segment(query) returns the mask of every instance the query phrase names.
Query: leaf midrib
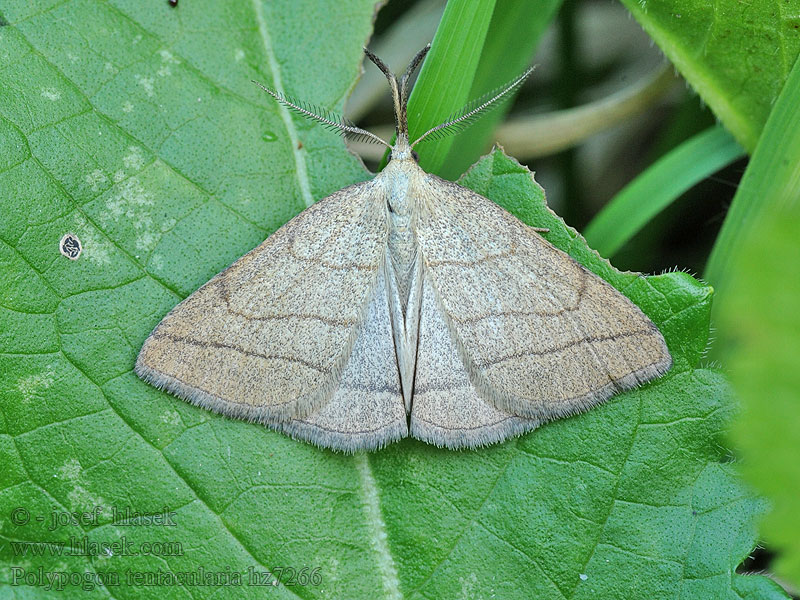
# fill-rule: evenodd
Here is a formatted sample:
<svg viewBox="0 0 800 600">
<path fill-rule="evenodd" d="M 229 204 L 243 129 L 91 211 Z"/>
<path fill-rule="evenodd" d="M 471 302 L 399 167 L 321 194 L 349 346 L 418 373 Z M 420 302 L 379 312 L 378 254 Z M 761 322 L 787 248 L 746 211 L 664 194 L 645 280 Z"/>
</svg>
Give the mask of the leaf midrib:
<svg viewBox="0 0 800 600">
<path fill-rule="evenodd" d="M 305 157 L 305 153 L 300 146 L 297 131 L 292 117 L 287 107 L 280 103 L 276 103 L 278 111 L 286 129 L 295 163 L 296 168 L 295 173 L 305 207 L 309 207 L 315 202 L 312 194 Z M 281 95 L 286 96 L 282 81 L 281 71 L 272 48 L 272 43 L 262 5 L 259 0 L 251 0 L 262 44 L 273 79 L 272 84 L 273 89 Z"/>
</svg>

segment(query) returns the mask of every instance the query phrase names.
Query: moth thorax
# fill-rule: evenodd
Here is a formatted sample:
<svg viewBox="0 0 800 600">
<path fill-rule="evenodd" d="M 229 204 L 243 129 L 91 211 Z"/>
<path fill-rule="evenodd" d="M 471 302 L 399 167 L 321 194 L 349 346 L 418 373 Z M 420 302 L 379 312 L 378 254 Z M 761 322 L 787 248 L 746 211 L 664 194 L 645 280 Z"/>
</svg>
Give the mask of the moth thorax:
<svg viewBox="0 0 800 600">
<path fill-rule="evenodd" d="M 406 306 L 417 255 L 417 242 L 415 230 L 416 204 L 413 194 L 409 194 L 409 177 L 404 172 L 399 172 L 392 179 L 388 201 L 389 227 L 388 248 L 404 312 Z"/>
</svg>

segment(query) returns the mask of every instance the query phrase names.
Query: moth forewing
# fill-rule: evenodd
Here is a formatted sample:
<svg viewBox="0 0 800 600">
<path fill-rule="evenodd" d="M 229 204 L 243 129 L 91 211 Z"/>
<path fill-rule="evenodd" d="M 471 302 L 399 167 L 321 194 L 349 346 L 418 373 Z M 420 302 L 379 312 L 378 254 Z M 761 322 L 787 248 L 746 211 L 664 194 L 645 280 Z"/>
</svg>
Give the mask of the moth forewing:
<svg viewBox="0 0 800 600">
<path fill-rule="evenodd" d="M 384 253 L 386 222 L 370 181 L 339 190 L 302 213 L 174 308 L 148 337 L 137 359 L 136 373 L 145 380 L 195 404 L 234 417 L 267 423 L 303 418 L 327 403 L 338 385 L 367 314 L 367 308 L 374 291 Z"/>
<path fill-rule="evenodd" d="M 435 202 L 421 214 L 418 236 L 426 274 L 471 381 L 480 397 L 501 411 L 542 422 L 585 410 L 622 390 L 629 389 L 668 370 L 672 361 L 660 332 L 639 309 L 622 294 L 491 201 L 467 189 L 432 177 L 431 182 Z M 458 239 L 458 251 L 453 251 L 454 242 L 443 246 L 442 238 Z"/>
</svg>

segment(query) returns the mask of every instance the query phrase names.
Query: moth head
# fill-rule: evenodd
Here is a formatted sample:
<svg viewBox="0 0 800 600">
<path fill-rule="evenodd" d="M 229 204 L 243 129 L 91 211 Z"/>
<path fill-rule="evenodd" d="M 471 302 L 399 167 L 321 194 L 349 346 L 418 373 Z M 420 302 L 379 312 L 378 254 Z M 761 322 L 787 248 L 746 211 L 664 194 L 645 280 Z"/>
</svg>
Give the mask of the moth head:
<svg viewBox="0 0 800 600">
<path fill-rule="evenodd" d="M 517 90 L 532 72 L 534 67 L 528 69 L 509 83 L 469 103 L 443 122 L 431 128 L 413 142 L 409 143 L 407 115 L 407 106 L 410 94 L 409 82 L 413 74 L 422 62 L 430 49 L 430 43 L 415 55 L 402 77 L 398 78 L 376 55 L 364 47 L 365 55 L 386 75 L 392 93 L 396 126 L 396 138 L 394 146 L 387 144 L 392 150 L 392 159 L 411 159 L 418 161 L 412 148 L 426 138 L 437 139 L 462 130 L 473 122 L 486 111 L 499 105 L 503 99 L 507 99 L 513 91 Z"/>
<path fill-rule="evenodd" d="M 385 75 L 389 83 L 393 100 L 396 128 L 396 137 L 393 145 L 372 133 L 357 126 L 348 120 L 324 108 L 296 100 L 253 81 L 282 104 L 308 118 L 320 122 L 327 127 L 338 131 L 347 137 L 361 141 L 381 143 L 391 149 L 391 160 L 412 160 L 418 163 L 418 158 L 412 147 L 428 138 L 435 139 L 460 131 L 472 123 L 484 112 L 499 105 L 501 100 L 508 98 L 513 91 L 517 90 L 533 70 L 533 66 L 507 84 L 466 105 L 459 111 L 453 114 L 445 121 L 431 128 L 413 142 L 409 142 L 407 115 L 407 106 L 410 94 L 409 82 L 413 74 L 423 61 L 431 46 L 427 44 L 410 62 L 404 74 L 398 78 L 383 61 L 365 47 L 364 53 Z"/>
</svg>

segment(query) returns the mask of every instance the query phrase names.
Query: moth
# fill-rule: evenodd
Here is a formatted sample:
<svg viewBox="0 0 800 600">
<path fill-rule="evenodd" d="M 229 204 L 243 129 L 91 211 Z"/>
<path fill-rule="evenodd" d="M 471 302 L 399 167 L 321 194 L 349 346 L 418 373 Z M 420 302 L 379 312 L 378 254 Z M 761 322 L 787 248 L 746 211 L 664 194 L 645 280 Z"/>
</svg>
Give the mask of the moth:
<svg viewBox="0 0 800 600">
<path fill-rule="evenodd" d="M 358 127 L 263 88 L 289 108 L 343 132 L 373 138 L 391 148 L 390 162 L 371 180 L 346 187 L 315 203 L 175 307 L 147 338 L 136 361 L 136 373 L 146 381 L 192 403 L 227 416 L 254 421 L 319 446 L 343 451 L 374 450 L 408 436 L 451 449 L 479 447 L 525 433 L 548 421 L 586 411 L 619 392 L 640 385 L 666 372 L 673 364 L 662 334 L 640 309 L 618 291 L 541 237 L 540 233 L 479 194 L 421 170 L 412 148 L 428 135 L 456 129 L 518 87 L 527 73 L 490 99 L 472 107 L 409 143 L 407 119 L 408 81 L 430 47 L 419 52 L 402 77 L 395 76 L 383 62 L 365 48 L 366 55 L 388 77 L 396 118 L 396 139 L 392 145 Z"/>
</svg>

